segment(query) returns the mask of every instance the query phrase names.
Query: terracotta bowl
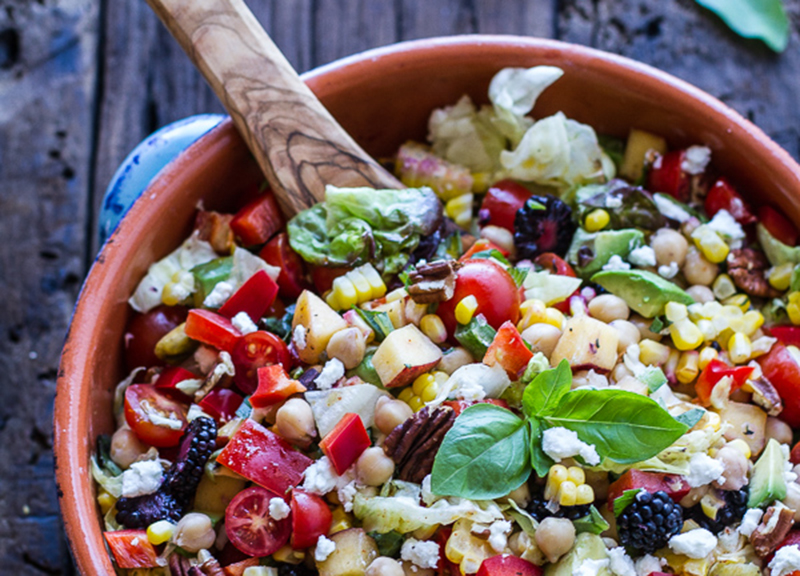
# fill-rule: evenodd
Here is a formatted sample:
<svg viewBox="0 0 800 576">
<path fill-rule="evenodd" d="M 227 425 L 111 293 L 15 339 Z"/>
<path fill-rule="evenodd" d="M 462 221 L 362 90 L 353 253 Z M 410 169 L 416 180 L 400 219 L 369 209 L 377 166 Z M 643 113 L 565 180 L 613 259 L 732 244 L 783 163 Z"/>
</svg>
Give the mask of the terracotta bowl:
<svg viewBox="0 0 800 576">
<path fill-rule="evenodd" d="M 632 126 L 664 135 L 673 147 L 703 142 L 713 150 L 713 165 L 734 180 L 752 201 L 771 201 L 795 221 L 800 220 L 800 167 L 758 128 L 709 95 L 660 71 L 624 58 L 559 42 L 517 37 L 467 36 L 403 43 L 346 58 L 306 74 L 304 78 L 330 111 L 367 151 L 379 158 L 389 156 L 408 138 L 424 140 L 428 115 L 434 107 L 452 104 L 466 92 L 477 102 L 485 102 L 489 79 L 501 68 L 509 66 L 555 65 L 565 69 L 565 76 L 543 94 L 533 113 L 539 117 L 563 110 L 568 116 L 591 125 L 599 132 L 624 137 Z M 213 208 L 233 207 L 235 191 L 259 178 L 258 170 L 231 122 L 226 121 L 195 143 L 159 174 L 105 245 L 83 287 L 61 359 L 55 415 L 55 445 L 59 493 L 66 529 L 80 573 L 88 576 L 114 573 L 104 545 L 101 519 L 88 464 L 97 434 L 112 432 L 112 390 L 123 376 L 121 362 L 123 330 L 130 312 L 125 302 L 150 264 L 175 248 L 189 233 L 198 200 Z"/>
</svg>

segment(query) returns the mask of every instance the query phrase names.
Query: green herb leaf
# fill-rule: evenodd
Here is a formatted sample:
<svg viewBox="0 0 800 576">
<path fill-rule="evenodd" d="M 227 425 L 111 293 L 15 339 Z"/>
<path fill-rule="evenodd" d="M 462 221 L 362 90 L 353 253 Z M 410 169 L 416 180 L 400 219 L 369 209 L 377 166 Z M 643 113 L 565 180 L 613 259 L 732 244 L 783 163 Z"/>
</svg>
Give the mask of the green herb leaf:
<svg viewBox="0 0 800 576">
<path fill-rule="evenodd" d="M 564 395 L 570 390 L 572 379 L 572 372 L 568 362 L 565 358 L 556 368 L 547 370 L 538 374 L 526 388 L 523 397 L 523 411 L 527 417 L 535 416 L 539 417 L 553 413 Z"/>
<path fill-rule="evenodd" d="M 393 325 L 387 313 L 385 312 L 376 312 L 362 309 L 354 305 L 353 308 L 370 327 L 375 333 L 376 340 L 381 341 L 394 329 Z"/>
<path fill-rule="evenodd" d="M 625 490 L 622 495 L 615 499 L 613 505 L 613 510 L 615 517 L 618 517 L 624 510 L 634 499 L 636 495 L 643 488 L 637 488 L 635 489 Z"/>
<path fill-rule="evenodd" d="M 250 402 L 250 396 L 246 396 L 235 413 L 235 417 L 239 418 L 246 419 L 250 417 L 253 411 L 252 406 Z"/>
<path fill-rule="evenodd" d="M 538 522 L 526 511 L 520 508 L 518 504 L 509 498 L 507 501 L 510 509 L 504 511 L 512 517 L 527 535 L 532 538 L 534 537 Z"/>
<path fill-rule="evenodd" d="M 665 327 L 665 323 L 661 316 L 655 316 L 649 328 L 653 333 L 658 333 Z"/>
<path fill-rule="evenodd" d="M 601 458 L 607 458 L 619 463 L 630 463 L 642 461 L 655 456 L 685 433 L 688 427 L 671 416 L 655 401 L 647 397 L 627 391 L 607 389 L 595 390 L 579 389 L 566 393 L 555 411 L 542 417 L 549 426 L 560 426 L 574 431 L 582 441 L 594 446 Z"/>
<path fill-rule="evenodd" d="M 410 273 L 414 271 L 416 267 L 410 266 L 405 269 L 398 274 L 398 277 L 406 288 L 410 286 L 411 282 Z"/>
<path fill-rule="evenodd" d="M 481 313 L 472 318 L 468 324 L 464 325 L 459 324 L 456 329 L 454 335 L 457 341 L 465 348 L 469 351 L 476 360 L 481 360 L 494 339 L 496 332 L 486 321 L 485 317 Z"/>
<path fill-rule="evenodd" d="M 454 425 L 447 433 L 435 458 L 431 479 L 431 489 L 433 493 L 445 496 L 454 496 L 475 499 L 492 499 L 506 495 L 527 480 L 531 470 L 528 458 L 530 431 L 525 422 L 509 410 L 489 404 L 476 404 L 466 409 L 456 420 Z"/>
<path fill-rule="evenodd" d="M 734 32 L 743 37 L 760 39 L 775 52 L 783 52 L 787 46 L 789 35 L 789 22 L 783 4 L 781 0 L 695 0 L 698 4 L 716 13 Z"/>
<path fill-rule="evenodd" d="M 405 539 L 405 536 L 394 530 L 392 530 L 386 533 L 372 532 L 368 533 L 375 541 L 380 555 L 392 557 L 398 554 Z"/>
<path fill-rule="evenodd" d="M 540 421 L 534 418 L 527 420 L 530 428 L 530 459 L 532 467 L 537 476 L 544 479 L 547 475 L 551 466 L 555 463 L 542 449 L 542 425 Z"/>
<path fill-rule="evenodd" d="M 684 424 L 689 428 L 691 428 L 705 415 L 705 410 L 698 408 L 694 408 L 690 410 L 679 415 L 675 417 L 676 420 Z"/>
<path fill-rule="evenodd" d="M 522 286 L 528 274 L 528 270 L 514 267 L 508 267 L 507 271 L 514 281 L 518 288 Z"/>
<path fill-rule="evenodd" d="M 495 249 L 490 249 L 473 253 L 470 257 L 470 259 L 478 258 L 481 259 L 487 259 L 491 258 L 496 260 L 505 266 L 510 266 L 511 264 L 507 259 L 499 250 Z"/>
<path fill-rule="evenodd" d="M 607 530 L 611 526 L 599 512 L 593 504 L 590 507 L 589 513 L 585 516 L 573 521 L 573 524 L 577 533 L 588 532 L 598 535 Z"/>
</svg>

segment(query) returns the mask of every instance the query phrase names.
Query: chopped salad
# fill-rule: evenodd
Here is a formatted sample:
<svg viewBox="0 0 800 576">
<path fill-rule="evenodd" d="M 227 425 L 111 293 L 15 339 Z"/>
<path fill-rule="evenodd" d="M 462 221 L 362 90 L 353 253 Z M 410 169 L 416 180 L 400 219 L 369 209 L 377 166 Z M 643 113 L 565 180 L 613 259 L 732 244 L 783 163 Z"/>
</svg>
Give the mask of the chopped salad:
<svg viewBox="0 0 800 576">
<path fill-rule="evenodd" d="M 662 136 L 633 128 L 625 140 L 605 136 L 559 112 L 543 119 L 531 116 L 537 97 L 564 73 L 556 67 L 500 70 L 489 86 L 489 105 L 477 106 L 467 97 L 431 113 L 427 143 L 406 142 L 392 160 L 404 190 L 327 187 L 324 201 L 285 222 L 269 189 L 251 190 L 233 215 L 198 208 L 193 232 L 178 249 L 152 265 L 129 300 L 133 312 L 124 336 L 128 376 L 116 387 L 114 435 L 99 437 L 91 465 L 109 550 L 121 574 L 271 576 L 542 576 L 795 576 L 800 570 L 800 486 L 798 482 L 800 409 L 800 252 L 797 227 L 772 206 L 754 207 L 713 165 L 712 151 L 701 143 L 671 150 Z"/>
</svg>

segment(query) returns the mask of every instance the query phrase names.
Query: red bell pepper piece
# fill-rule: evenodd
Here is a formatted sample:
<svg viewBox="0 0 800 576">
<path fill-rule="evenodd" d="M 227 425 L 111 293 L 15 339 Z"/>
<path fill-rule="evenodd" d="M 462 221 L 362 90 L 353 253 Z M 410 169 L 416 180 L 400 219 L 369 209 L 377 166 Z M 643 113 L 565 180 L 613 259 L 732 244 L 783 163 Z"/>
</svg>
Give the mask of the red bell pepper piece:
<svg viewBox="0 0 800 576">
<path fill-rule="evenodd" d="M 517 380 L 525 370 L 533 354 L 526 345 L 516 327 L 510 321 L 506 321 L 497 332 L 483 359 L 483 363 L 491 367 L 497 364 L 504 368 L 511 380 Z"/>
<path fill-rule="evenodd" d="M 761 367 L 764 376 L 775 388 L 780 396 L 783 403 L 783 411 L 777 416 L 794 428 L 800 427 L 800 365 L 795 357 L 786 346 L 780 343 L 775 343 L 767 354 L 761 356 L 756 360 Z"/>
<path fill-rule="evenodd" d="M 218 313 L 224 317 L 231 318 L 241 312 L 245 312 L 254 322 L 259 320 L 274 302 L 278 292 L 278 285 L 265 270 L 260 270 L 252 276 L 219 308 Z"/>
<path fill-rule="evenodd" d="M 540 567 L 520 557 L 510 554 L 502 554 L 485 559 L 481 564 L 476 576 L 542 576 L 544 570 Z"/>
<path fill-rule="evenodd" d="M 158 555 L 155 549 L 148 539 L 146 531 L 141 529 L 126 529 L 128 530 L 110 531 L 104 532 L 104 536 L 118 566 L 125 569 L 146 568 L 156 567 Z"/>
<path fill-rule="evenodd" d="M 265 243 L 276 233 L 284 227 L 284 219 L 274 196 L 270 190 L 248 203 L 241 209 L 236 214 L 230 223 L 230 228 L 241 241 L 244 246 L 250 246 Z"/>
<path fill-rule="evenodd" d="M 683 476 L 643 471 L 635 469 L 631 469 L 610 485 L 607 496 L 609 509 L 613 509 L 613 502 L 627 490 L 642 489 L 652 493 L 659 491 L 665 491 L 673 501 L 678 502 L 689 492 L 690 486 Z"/>
<path fill-rule="evenodd" d="M 198 376 L 186 369 L 176 366 L 164 369 L 159 375 L 155 383 L 155 387 L 171 395 L 176 398 L 184 401 L 189 400 L 189 396 L 182 392 L 176 385 L 186 380 L 197 379 Z"/>
<path fill-rule="evenodd" d="M 509 255 L 508 251 L 501 248 L 486 239 L 479 239 L 473 243 L 473 244 L 458 260 L 461 262 L 468 260 L 473 257 L 474 254 L 492 250 L 498 250 L 504 257 Z"/>
<path fill-rule="evenodd" d="M 710 188 L 707 194 L 704 205 L 706 213 L 709 217 L 713 217 L 719 210 L 726 210 L 740 224 L 745 225 L 754 223 L 757 219 L 753 213 L 749 206 L 728 180 L 723 177 L 715 181 Z"/>
<path fill-rule="evenodd" d="M 744 366 L 732 367 L 717 359 L 713 359 L 702 371 L 695 384 L 695 388 L 698 398 L 703 405 L 707 406 L 710 400 L 712 391 L 715 385 L 724 377 L 731 377 L 733 381 L 731 388 L 731 392 L 739 389 L 751 375 L 754 369 L 753 367 Z"/>
<path fill-rule="evenodd" d="M 281 232 L 271 239 L 260 252 L 259 256 L 269 264 L 280 268 L 280 273 L 278 279 L 279 293 L 281 297 L 293 300 L 297 299 L 304 289 L 308 288 L 309 284 L 305 279 L 304 260 L 290 247 L 288 236 L 285 232 Z"/>
<path fill-rule="evenodd" d="M 338 474 L 342 475 L 371 444 L 369 436 L 359 415 L 354 413 L 347 413 L 323 439 L 319 445 L 321 450 L 330 460 Z"/>
<path fill-rule="evenodd" d="M 284 367 L 280 364 L 274 364 L 272 365 L 258 368 L 257 372 L 258 378 L 258 386 L 256 390 L 250 397 L 249 401 L 254 408 L 265 408 L 282 401 L 297 393 L 302 393 L 306 391 L 306 387 L 298 381 L 289 377 Z"/>
<path fill-rule="evenodd" d="M 448 406 L 454 410 L 456 416 L 460 415 L 465 409 L 475 404 L 482 403 L 490 404 L 501 407 L 506 409 L 510 409 L 508 402 L 502 399 L 487 398 L 485 399 L 475 401 L 471 400 L 453 400 L 444 401 L 443 405 Z"/>
<path fill-rule="evenodd" d="M 797 244 L 798 236 L 798 230 L 788 219 L 775 209 L 766 205 L 762 205 L 759 209 L 758 213 L 759 221 L 774 238 L 787 245 L 792 247 Z"/>
<path fill-rule="evenodd" d="M 203 411 L 219 422 L 225 423 L 232 419 L 243 402 L 243 397 L 232 390 L 223 388 L 214 388 L 204 396 L 198 404 Z"/>
<path fill-rule="evenodd" d="M 509 180 L 501 180 L 490 187 L 483 199 L 479 213 L 479 217 L 481 226 L 491 225 L 502 227 L 513 233 L 516 214 L 531 195 L 531 191 L 515 181 Z"/>
<path fill-rule="evenodd" d="M 192 309 L 188 314 L 184 330 L 188 337 L 227 352 L 231 352 L 242 334 L 234 327 L 229 319 L 214 312 L 202 309 Z"/>
<path fill-rule="evenodd" d="M 774 326 L 769 329 L 772 336 L 778 339 L 783 345 L 792 345 L 800 348 L 800 326 Z"/>
<path fill-rule="evenodd" d="M 299 484 L 306 469 L 312 464 L 313 460 L 293 448 L 286 440 L 252 420 L 248 418 L 233 436 L 217 458 L 217 462 L 261 486 L 281 495 L 286 495 L 289 489 Z"/>
<path fill-rule="evenodd" d="M 646 189 L 652 192 L 662 192 L 672 196 L 681 202 L 685 202 L 689 199 L 690 175 L 683 170 L 682 166 L 685 156 L 685 150 L 675 150 L 658 157 L 648 171 Z"/>
</svg>

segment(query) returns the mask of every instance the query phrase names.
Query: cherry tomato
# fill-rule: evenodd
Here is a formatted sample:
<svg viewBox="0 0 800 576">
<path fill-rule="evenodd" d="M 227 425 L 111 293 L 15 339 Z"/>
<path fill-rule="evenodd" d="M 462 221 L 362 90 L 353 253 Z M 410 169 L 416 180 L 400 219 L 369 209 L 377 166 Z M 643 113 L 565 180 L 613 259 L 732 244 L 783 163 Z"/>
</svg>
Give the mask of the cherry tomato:
<svg viewBox="0 0 800 576">
<path fill-rule="evenodd" d="M 570 264 L 553 252 L 545 252 L 535 258 L 534 263 L 552 274 L 573 277 L 577 277 L 576 274 Z"/>
<path fill-rule="evenodd" d="M 245 394 L 251 394 L 256 390 L 258 383 L 257 370 L 261 367 L 276 364 L 280 364 L 287 370 L 291 369 L 291 360 L 287 346 L 278 336 L 266 331 L 256 331 L 239 338 L 231 353 L 231 358 L 236 370 L 234 380 L 238 388 Z"/>
<path fill-rule="evenodd" d="M 289 299 L 296 299 L 304 289 L 310 287 L 305 278 L 304 265 L 302 258 L 290 247 L 288 236 L 285 232 L 281 232 L 269 241 L 260 252 L 259 256 L 269 264 L 280 268 L 280 274 L 278 279 L 279 293 L 281 297 Z"/>
<path fill-rule="evenodd" d="M 185 405 L 170 398 L 150 384 L 133 384 L 128 387 L 125 393 L 124 410 L 126 420 L 139 439 L 155 447 L 169 447 L 177 445 L 187 424 L 186 414 L 187 410 Z M 175 425 L 165 425 L 167 420 L 172 421 Z"/>
<path fill-rule="evenodd" d="M 339 267 L 315 266 L 311 268 L 311 275 L 312 281 L 317 291 L 317 293 L 322 294 L 332 288 L 333 281 L 338 277 L 344 275 L 352 269 L 351 267 Z"/>
<path fill-rule="evenodd" d="M 522 558 L 509 554 L 502 554 L 485 559 L 478 570 L 477 576 L 541 576 L 544 572 L 542 568 Z"/>
<path fill-rule="evenodd" d="M 757 219 L 749 206 L 731 184 L 724 178 L 718 178 L 710 188 L 706 197 L 704 205 L 706 213 L 709 217 L 713 217 L 718 211 L 723 209 L 730 213 L 733 218 L 742 225 L 753 224 Z"/>
<path fill-rule="evenodd" d="M 798 236 L 798 232 L 794 225 L 784 216 L 772 207 L 763 204 L 759 209 L 758 215 L 760 221 L 771 235 L 781 242 L 792 247 L 797 244 Z"/>
<path fill-rule="evenodd" d="M 288 542 L 291 531 L 291 522 L 289 518 L 278 520 L 271 518 L 269 510 L 269 503 L 272 498 L 281 498 L 278 494 L 259 486 L 254 486 L 242 491 L 233 498 L 226 508 L 225 521 L 225 528 L 228 538 L 235 547 L 246 554 L 255 557 L 262 557 L 271 555 Z"/>
<path fill-rule="evenodd" d="M 690 189 L 690 176 L 683 170 L 682 165 L 685 158 L 685 150 L 675 150 L 658 157 L 649 170 L 647 176 L 647 190 L 654 192 L 662 192 L 672 196 L 682 203 L 688 201 Z"/>
<path fill-rule="evenodd" d="M 328 534 L 332 521 L 332 513 L 323 499 L 318 496 L 294 489 L 292 493 L 291 505 L 292 515 L 292 526 L 291 547 L 295 549 L 304 549 L 316 544 L 319 536 Z"/>
<path fill-rule="evenodd" d="M 464 262 L 457 274 L 454 297 L 440 304 L 437 311 L 450 335 L 454 334 L 457 324 L 455 317 L 455 306 L 464 298 L 472 294 L 477 299 L 478 305 L 474 315 L 482 314 L 488 323 L 497 330 L 506 320 L 516 324 L 519 319 L 520 296 L 519 291 L 513 279 L 499 264 L 487 259 L 472 259 Z"/>
<path fill-rule="evenodd" d="M 488 251 L 497 250 L 505 257 L 509 255 L 508 251 L 501 248 L 486 239 L 477 239 L 470 247 L 458 260 L 462 262 L 466 260 L 472 259 L 475 254 Z"/>
<path fill-rule="evenodd" d="M 785 345 L 800 346 L 800 326 L 786 325 L 781 326 L 774 326 L 769 329 L 772 336 L 776 338 Z"/>
<path fill-rule="evenodd" d="M 800 364 L 786 346 L 780 343 L 776 343 L 767 354 L 760 357 L 756 360 L 761 367 L 763 374 L 775 387 L 783 402 L 784 408 L 778 417 L 794 428 L 800 426 Z"/>
<path fill-rule="evenodd" d="M 246 247 L 265 243 L 276 233 L 283 228 L 284 222 L 282 214 L 275 198 L 271 191 L 267 191 L 261 196 L 246 204 L 234 217 L 230 223 L 230 228 Z"/>
<path fill-rule="evenodd" d="M 482 202 L 479 214 L 482 226 L 491 225 L 502 227 L 514 233 L 514 223 L 517 211 L 522 207 L 527 199 L 531 196 L 531 192 L 523 186 L 512 180 L 501 180 L 490 187 Z"/>
<path fill-rule="evenodd" d="M 138 367 L 148 367 L 165 365 L 155 354 L 155 347 L 159 340 L 170 331 L 185 321 L 188 311 L 185 307 L 172 307 L 161 305 L 143 314 L 136 314 L 129 322 L 124 336 L 125 348 L 125 359 L 128 371 Z"/>
</svg>

